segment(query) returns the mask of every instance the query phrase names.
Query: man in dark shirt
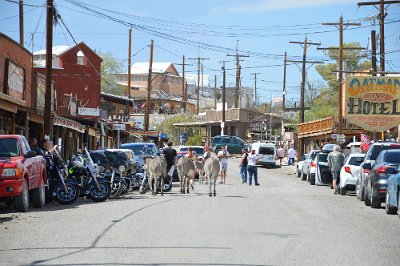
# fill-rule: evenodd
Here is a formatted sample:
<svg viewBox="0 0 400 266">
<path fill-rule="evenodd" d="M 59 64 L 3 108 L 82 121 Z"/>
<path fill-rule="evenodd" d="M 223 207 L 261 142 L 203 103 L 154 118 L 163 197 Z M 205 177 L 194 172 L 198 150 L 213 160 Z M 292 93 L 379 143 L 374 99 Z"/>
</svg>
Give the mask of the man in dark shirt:
<svg viewBox="0 0 400 266">
<path fill-rule="evenodd" d="M 173 145 L 172 141 L 170 141 L 167 143 L 168 147 L 163 149 L 163 153 L 165 158 L 167 162 L 167 170 L 168 176 L 172 177 L 173 173 L 175 167 L 174 166 L 176 162 L 177 154 L 176 150 L 171 146 Z"/>
</svg>

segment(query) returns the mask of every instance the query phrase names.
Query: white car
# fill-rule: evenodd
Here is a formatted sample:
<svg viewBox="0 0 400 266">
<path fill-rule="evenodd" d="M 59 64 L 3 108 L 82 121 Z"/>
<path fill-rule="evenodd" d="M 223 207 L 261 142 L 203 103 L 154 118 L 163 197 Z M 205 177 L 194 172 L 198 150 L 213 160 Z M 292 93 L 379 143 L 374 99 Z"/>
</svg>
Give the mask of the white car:
<svg viewBox="0 0 400 266">
<path fill-rule="evenodd" d="M 365 156 L 365 154 L 361 154 L 357 153 L 358 154 L 349 154 L 345 159 L 343 167 L 341 168 L 340 175 L 340 179 L 339 190 L 341 195 L 345 195 L 348 190 L 355 190 L 356 182 L 357 184 L 357 179 L 360 174 L 360 170 L 361 172 L 363 170 L 360 165 L 363 161 Z"/>
<path fill-rule="evenodd" d="M 303 164 L 306 159 L 308 156 L 308 154 L 304 154 L 297 163 L 296 170 L 296 175 L 297 177 L 301 177 L 303 169 Z"/>
<path fill-rule="evenodd" d="M 306 158 L 307 159 L 303 161 L 302 168 L 302 175 L 301 173 L 302 180 L 306 180 L 308 181 L 310 180 L 311 172 L 311 164 L 315 159 L 320 150 L 313 150 L 312 152 L 311 150 Z M 313 172 L 315 176 L 315 164 L 314 166 Z"/>
</svg>

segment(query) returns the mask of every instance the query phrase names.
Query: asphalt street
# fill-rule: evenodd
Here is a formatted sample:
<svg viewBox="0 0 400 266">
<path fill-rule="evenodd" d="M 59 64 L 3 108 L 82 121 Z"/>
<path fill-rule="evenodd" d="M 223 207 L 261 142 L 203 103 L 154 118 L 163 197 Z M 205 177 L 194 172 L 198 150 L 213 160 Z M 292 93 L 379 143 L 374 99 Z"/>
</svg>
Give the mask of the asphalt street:
<svg viewBox="0 0 400 266">
<path fill-rule="evenodd" d="M 31 208 L 28 213 L 18 213 L 0 206 L 0 265 L 250 265 L 400 265 L 400 218 L 396 215 L 386 215 L 384 208 L 378 210 L 367 207 L 352 195 L 334 195 L 330 188 L 312 186 L 296 177 L 294 167 L 285 166 L 274 169 L 258 168 L 260 187 L 242 184 L 239 175 L 239 159 L 229 159 L 227 184 L 217 184 L 217 197 L 208 197 L 208 186 L 196 184 L 195 189 L 189 194 L 181 195 L 177 186 L 163 196 L 142 195 L 132 192 L 120 199 L 97 203 L 87 200 L 78 200 L 74 205 L 64 206 L 52 203 L 39 210 Z"/>
</svg>

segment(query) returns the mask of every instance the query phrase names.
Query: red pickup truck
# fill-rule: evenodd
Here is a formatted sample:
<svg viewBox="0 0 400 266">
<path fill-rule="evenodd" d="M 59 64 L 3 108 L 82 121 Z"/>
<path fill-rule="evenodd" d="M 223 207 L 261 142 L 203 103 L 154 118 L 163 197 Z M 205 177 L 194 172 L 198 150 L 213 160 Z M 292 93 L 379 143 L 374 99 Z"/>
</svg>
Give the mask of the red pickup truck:
<svg viewBox="0 0 400 266">
<path fill-rule="evenodd" d="M 31 151 L 30 147 L 24 136 L 20 135 L 0 135 L 0 201 L 4 202 L 9 206 L 13 205 L 16 210 L 22 212 L 26 212 L 29 207 L 29 200 L 31 196 L 32 203 L 35 208 L 40 208 L 44 206 L 45 200 L 45 185 L 47 181 L 46 170 L 46 160 L 41 156 L 37 156 L 35 151 Z"/>
</svg>

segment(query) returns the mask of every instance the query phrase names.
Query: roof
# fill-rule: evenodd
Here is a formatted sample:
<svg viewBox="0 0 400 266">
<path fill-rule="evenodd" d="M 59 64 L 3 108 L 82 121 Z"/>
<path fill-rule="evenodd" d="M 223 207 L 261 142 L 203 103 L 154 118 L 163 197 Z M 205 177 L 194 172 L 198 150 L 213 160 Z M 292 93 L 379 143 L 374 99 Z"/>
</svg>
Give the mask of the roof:
<svg viewBox="0 0 400 266">
<path fill-rule="evenodd" d="M 131 67 L 131 74 L 148 74 L 149 70 L 149 62 L 136 62 L 138 63 L 134 63 Z M 165 73 L 168 68 L 172 65 L 175 68 L 171 62 L 156 62 L 152 64 L 152 72 L 155 73 Z"/>
<path fill-rule="evenodd" d="M 73 47 L 75 46 L 69 46 L 61 45 L 59 46 L 54 46 L 52 49 L 52 54 L 58 56 L 59 56 L 67 51 Z M 34 55 L 45 55 L 46 53 L 46 49 L 42 49 L 44 50 L 37 51 L 32 54 Z"/>
</svg>

